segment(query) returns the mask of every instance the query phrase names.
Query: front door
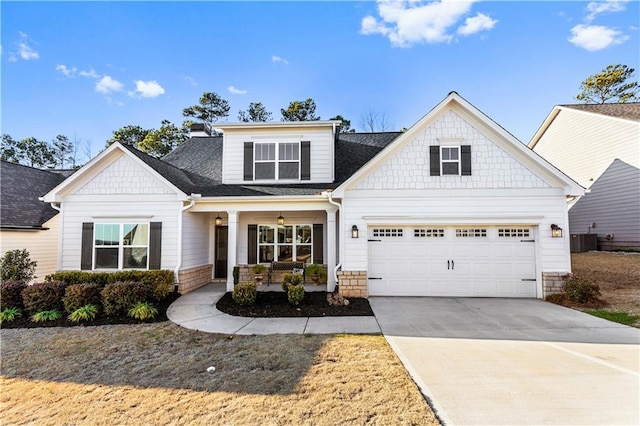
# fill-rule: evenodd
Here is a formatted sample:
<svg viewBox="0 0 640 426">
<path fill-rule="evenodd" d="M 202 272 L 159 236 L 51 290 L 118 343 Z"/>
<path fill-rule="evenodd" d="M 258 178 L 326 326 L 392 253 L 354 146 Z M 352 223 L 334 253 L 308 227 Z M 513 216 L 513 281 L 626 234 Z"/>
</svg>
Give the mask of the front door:
<svg viewBox="0 0 640 426">
<path fill-rule="evenodd" d="M 227 263 L 228 241 L 228 226 L 217 226 L 215 232 L 215 265 L 214 278 L 227 278 Z"/>
</svg>

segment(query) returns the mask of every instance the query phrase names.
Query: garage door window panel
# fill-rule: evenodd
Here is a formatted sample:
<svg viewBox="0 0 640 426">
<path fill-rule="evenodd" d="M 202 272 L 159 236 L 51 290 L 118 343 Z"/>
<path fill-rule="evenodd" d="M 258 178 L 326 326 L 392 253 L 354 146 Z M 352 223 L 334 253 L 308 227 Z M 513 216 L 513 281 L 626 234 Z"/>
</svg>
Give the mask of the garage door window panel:
<svg viewBox="0 0 640 426">
<path fill-rule="evenodd" d="M 456 228 L 456 237 L 461 238 L 483 238 L 487 237 L 487 228 Z"/>
</svg>

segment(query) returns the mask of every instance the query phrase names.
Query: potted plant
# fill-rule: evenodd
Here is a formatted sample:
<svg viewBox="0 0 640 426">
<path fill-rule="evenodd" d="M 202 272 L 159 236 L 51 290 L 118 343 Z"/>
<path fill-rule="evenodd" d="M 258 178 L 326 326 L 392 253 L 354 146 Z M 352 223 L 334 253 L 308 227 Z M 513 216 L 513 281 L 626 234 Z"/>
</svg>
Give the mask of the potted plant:
<svg viewBox="0 0 640 426">
<path fill-rule="evenodd" d="M 311 264 L 307 266 L 305 270 L 305 274 L 310 277 L 314 284 L 314 285 L 318 285 L 321 279 L 324 275 L 325 273 L 324 268 L 322 265 L 318 264 Z"/>
<path fill-rule="evenodd" d="M 254 280 L 259 284 L 261 284 L 264 278 L 263 275 L 266 271 L 267 269 L 264 265 L 260 264 L 256 264 L 251 267 L 251 270 L 254 275 Z"/>
</svg>

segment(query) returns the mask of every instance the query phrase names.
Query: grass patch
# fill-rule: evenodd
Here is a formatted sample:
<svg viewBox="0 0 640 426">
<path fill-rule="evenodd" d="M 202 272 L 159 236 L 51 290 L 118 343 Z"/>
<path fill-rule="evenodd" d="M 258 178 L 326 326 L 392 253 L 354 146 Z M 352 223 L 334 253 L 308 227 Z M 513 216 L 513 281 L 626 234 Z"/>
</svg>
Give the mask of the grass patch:
<svg viewBox="0 0 640 426">
<path fill-rule="evenodd" d="M 585 312 L 597 317 L 598 317 L 614 322 L 629 326 L 633 325 L 638 321 L 640 321 L 640 316 L 630 315 L 625 312 L 612 312 L 601 310 L 586 310 Z"/>
</svg>

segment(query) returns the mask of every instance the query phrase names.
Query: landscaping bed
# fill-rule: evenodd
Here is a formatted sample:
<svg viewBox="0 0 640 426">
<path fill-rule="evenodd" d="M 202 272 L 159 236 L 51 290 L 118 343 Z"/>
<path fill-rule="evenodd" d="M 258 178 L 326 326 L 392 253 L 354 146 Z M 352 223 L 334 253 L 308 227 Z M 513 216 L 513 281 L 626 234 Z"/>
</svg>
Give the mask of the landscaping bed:
<svg viewBox="0 0 640 426">
<path fill-rule="evenodd" d="M 230 315 L 245 317 L 265 317 L 269 318 L 280 317 L 313 317 L 336 316 L 374 316 L 368 301 L 363 298 L 349 298 L 349 304 L 345 306 L 328 305 L 327 292 L 305 292 L 304 299 L 297 305 L 288 303 L 286 293 L 273 291 L 259 291 L 254 305 L 238 305 L 232 299 L 231 292 L 227 292 L 216 304 L 217 309 Z"/>
</svg>

